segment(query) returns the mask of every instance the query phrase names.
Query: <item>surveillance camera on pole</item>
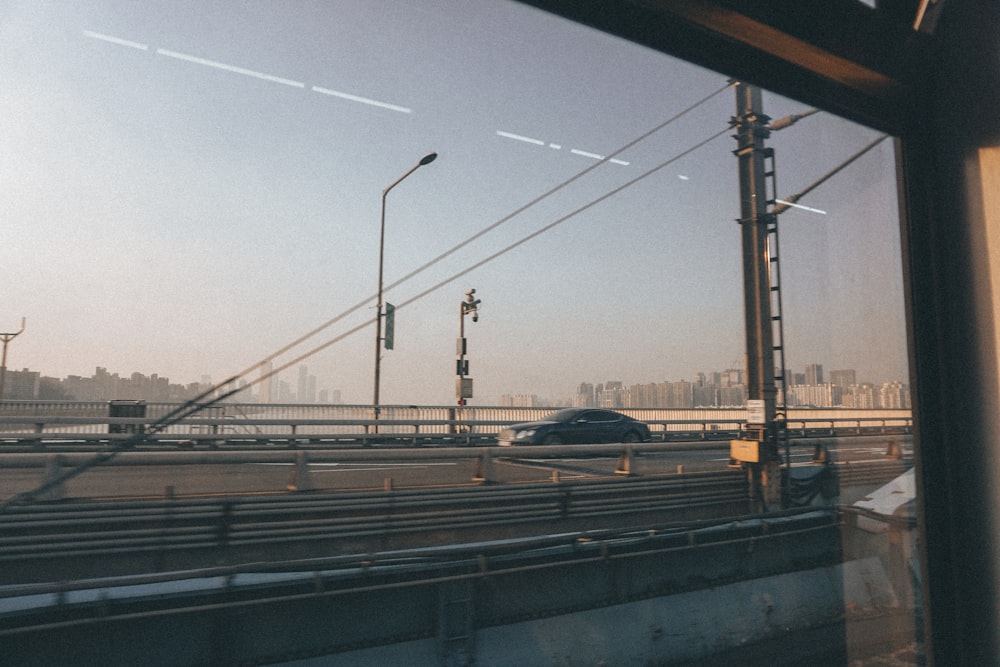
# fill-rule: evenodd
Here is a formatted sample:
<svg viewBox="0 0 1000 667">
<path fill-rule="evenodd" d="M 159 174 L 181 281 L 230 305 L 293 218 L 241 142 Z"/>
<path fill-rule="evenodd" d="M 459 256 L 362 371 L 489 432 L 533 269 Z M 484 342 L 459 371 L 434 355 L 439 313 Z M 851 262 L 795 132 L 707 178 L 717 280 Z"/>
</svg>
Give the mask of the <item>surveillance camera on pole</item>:
<svg viewBox="0 0 1000 667">
<path fill-rule="evenodd" d="M 468 362 L 465 358 L 467 350 L 467 343 L 464 333 L 464 315 L 471 313 L 473 322 L 477 322 L 480 299 L 475 298 L 476 289 L 470 289 L 465 292 L 465 300 L 460 302 L 459 325 L 459 335 L 457 343 L 456 378 L 456 393 L 458 405 L 466 405 L 466 399 L 473 397 L 473 380 L 468 377 L 469 367 Z"/>
</svg>

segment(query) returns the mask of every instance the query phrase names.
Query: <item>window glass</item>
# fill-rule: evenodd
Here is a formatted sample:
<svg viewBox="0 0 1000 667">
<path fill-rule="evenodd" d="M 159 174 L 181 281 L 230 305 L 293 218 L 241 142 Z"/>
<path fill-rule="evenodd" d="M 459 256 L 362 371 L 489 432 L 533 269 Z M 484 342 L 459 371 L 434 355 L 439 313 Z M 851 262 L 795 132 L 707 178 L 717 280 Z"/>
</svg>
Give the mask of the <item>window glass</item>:
<svg viewBox="0 0 1000 667">
<path fill-rule="evenodd" d="M 373 383 L 387 419 L 422 420 L 425 406 L 442 407 L 442 439 L 483 434 L 482 423 L 535 421 L 559 406 L 614 409 L 651 424 L 652 439 L 710 442 L 715 432 L 745 436 L 747 400 L 759 397 L 748 374 L 741 178 L 736 139 L 741 82 L 515 2 L 340 0 L 302 3 L 92 0 L 84 4 L 12 0 L 0 20 L 0 126 L 5 238 L 0 257 L 9 279 L 0 294 L 0 325 L 8 367 L 1 397 L 56 409 L 44 401 L 180 403 L 216 386 L 245 389 L 227 400 L 242 406 L 299 406 L 281 418 L 355 419 L 362 436 L 414 428 L 371 424 Z M 767 242 L 769 331 L 777 409 L 788 422 L 777 443 L 786 482 L 769 510 L 814 504 L 836 515 L 838 562 L 819 549 L 816 567 L 775 565 L 794 589 L 817 602 L 816 618 L 837 618 L 844 658 L 876 648 L 856 637 L 889 618 L 895 631 L 891 652 L 915 651 L 918 610 L 908 432 L 910 406 L 893 138 L 769 91 L 760 91 L 758 112 L 768 156 L 762 197 L 778 226 Z M 778 636 L 789 600 L 777 594 L 782 579 L 746 578 L 717 609 L 746 604 L 762 626 L 746 637 Z M 581 475 L 628 479 L 642 468 L 616 453 Z M 700 465 L 735 474 L 725 436 Z M 268 427 L 205 423 L 193 435 L 253 433 Z M 673 474 L 690 465 L 661 452 L 642 458 Z M 499 409 L 460 426 L 453 425 L 461 407 Z M 630 613 L 644 613 L 639 601 L 667 589 L 632 590 Z M 591 422 L 619 420 L 615 413 L 594 410 L 579 416 Z M 247 420 L 247 413 L 219 408 L 219 420 Z M 375 293 L 395 314 L 379 320 Z M 511 610 L 490 628 L 525 618 Z M 456 404 L 456 332 L 459 346 L 459 409 Z M 799 549 L 815 534 L 803 528 Z M 365 483 L 380 489 L 386 474 Z"/>
</svg>

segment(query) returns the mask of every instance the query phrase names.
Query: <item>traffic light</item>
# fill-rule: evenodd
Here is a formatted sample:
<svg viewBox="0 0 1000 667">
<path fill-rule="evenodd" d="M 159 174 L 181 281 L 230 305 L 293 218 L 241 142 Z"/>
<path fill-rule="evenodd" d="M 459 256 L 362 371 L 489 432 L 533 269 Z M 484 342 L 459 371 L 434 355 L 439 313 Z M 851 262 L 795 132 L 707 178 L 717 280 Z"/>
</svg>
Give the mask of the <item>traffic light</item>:
<svg viewBox="0 0 1000 667">
<path fill-rule="evenodd" d="M 385 310 L 384 335 L 384 345 L 385 349 L 389 350 L 393 349 L 394 339 L 394 322 L 395 306 L 389 303 L 385 303 Z"/>
</svg>

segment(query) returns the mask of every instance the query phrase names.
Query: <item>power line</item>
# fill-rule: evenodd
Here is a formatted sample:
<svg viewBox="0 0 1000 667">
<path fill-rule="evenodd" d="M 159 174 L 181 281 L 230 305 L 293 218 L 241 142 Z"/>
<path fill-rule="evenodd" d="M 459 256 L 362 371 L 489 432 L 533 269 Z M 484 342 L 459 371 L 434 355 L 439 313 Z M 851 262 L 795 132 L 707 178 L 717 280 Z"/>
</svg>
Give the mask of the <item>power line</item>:
<svg viewBox="0 0 1000 667">
<path fill-rule="evenodd" d="M 699 99 L 663 122 L 612 152 L 605 159 L 586 168 L 548 190 L 430 260 L 387 286 L 385 292 L 393 289 L 415 277 L 491 231 L 499 227 L 603 165 L 609 160 L 641 142 L 698 108 L 735 85 L 735 82 L 729 82 L 724 86 Z M 242 377 L 304 342 L 367 305 L 376 295 L 371 295 L 279 349 L 238 374 Z"/>
<path fill-rule="evenodd" d="M 395 306 L 398 310 L 415 302 L 537 237 L 645 179 L 730 131 L 728 126 L 647 171 L 563 216 L 448 277 Z M 250 382 L 250 386 L 259 383 L 324 350 L 343 339 L 365 328 L 376 321 L 372 318 L 330 339 Z"/>
<path fill-rule="evenodd" d="M 460 271 L 442 281 L 397 305 L 397 310 L 421 298 L 454 281 L 472 271 L 486 264 L 596 205 L 610 198 L 650 176 L 730 131 L 730 127 L 726 127 L 662 163 L 601 196 L 550 223 L 515 242 Z"/>
<path fill-rule="evenodd" d="M 251 386 L 267 380 L 372 324 L 376 319 L 367 320 L 305 352 L 238 388 L 233 388 L 215 396 L 211 394 L 233 385 L 251 372 L 301 344 L 364 306 L 375 297 L 368 297 L 237 374 L 220 383 L 214 385 L 186 403 L 148 425 L 146 430 L 100 452 L 91 459 L 60 474 L 29 491 L 15 495 L 0 503 L 0 512 L 15 504 L 30 502 L 45 492 L 139 444 L 149 435 L 157 433 L 187 417 L 215 404 Z M 652 175 L 729 131 L 727 127 L 662 163 L 470 266 L 399 304 L 397 309 L 413 303 L 474 270 L 490 262 Z M 595 169 L 608 160 L 647 138 L 734 85 L 730 83 L 696 102 L 661 124 L 613 152 L 600 163 L 592 165 L 566 180 L 389 285 L 388 289 L 398 286 L 446 258 L 461 248 L 517 216 Z"/>
<path fill-rule="evenodd" d="M 882 135 L 871 142 L 846 160 L 838 166 L 814 182 L 798 193 L 791 196 L 781 201 L 778 206 L 775 206 L 772 212 L 775 215 L 783 213 L 793 206 L 803 197 L 838 173 L 890 136 L 888 135 Z"/>
<path fill-rule="evenodd" d="M 596 169 L 614 157 L 643 141 L 712 99 L 736 84 L 731 82 L 693 103 L 670 118 L 614 151 L 603 159 L 562 182 L 495 222 L 469 237 L 388 286 L 387 290 L 399 285 L 434 265 L 470 243 L 496 228 L 502 225 Z"/>
</svg>

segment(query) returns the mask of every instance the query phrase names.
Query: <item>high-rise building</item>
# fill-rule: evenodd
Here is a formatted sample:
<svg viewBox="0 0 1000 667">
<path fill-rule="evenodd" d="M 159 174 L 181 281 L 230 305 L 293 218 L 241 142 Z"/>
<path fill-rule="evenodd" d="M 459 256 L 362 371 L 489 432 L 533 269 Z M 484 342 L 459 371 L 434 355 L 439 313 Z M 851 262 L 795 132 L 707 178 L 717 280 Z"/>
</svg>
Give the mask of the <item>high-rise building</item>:
<svg viewBox="0 0 1000 667">
<path fill-rule="evenodd" d="M 848 388 L 853 385 L 857 384 L 855 370 L 851 369 L 845 370 L 836 370 L 830 371 L 829 377 L 830 383 L 837 387 Z"/>
<path fill-rule="evenodd" d="M 874 385 L 868 383 L 864 383 L 859 385 L 852 385 L 847 395 L 844 396 L 842 402 L 845 407 L 851 407 L 861 409 L 872 409 L 878 407 L 877 402 L 877 398 Z"/>
<path fill-rule="evenodd" d="M 298 368 L 298 378 L 296 396 L 296 401 L 300 403 L 308 403 L 307 392 L 308 394 L 308 369 L 306 365 L 300 365 Z"/>
<path fill-rule="evenodd" d="M 786 399 L 786 403 L 791 406 L 830 407 L 834 405 L 834 397 L 833 386 L 830 384 L 811 384 L 807 383 L 790 387 Z"/>
<path fill-rule="evenodd" d="M 693 407 L 714 407 L 719 405 L 719 388 L 718 384 L 706 384 L 694 388 L 692 399 Z"/>
<path fill-rule="evenodd" d="M 818 385 L 823 384 L 823 368 L 821 364 L 811 364 L 806 366 L 805 371 L 805 385 Z"/>
<path fill-rule="evenodd" d="M 535 407 L 542 406 L 543 402 L 535 395 L 520 394 L 516 395 L 508 394 L 502 394 L 500 401 L 500 407 Z"/>
<path fill-rule="evenodd" d="M 743 370 L 738 368 L 730 368 L 720 374 L 720 384 L 725 387 L 733 387 L 743 385 L 744 381 Z"/>
<path fill-rule="evenodd" d="M 879 391 L 879 407 L 889 409 L 907 409 L 911 408 L 909 390 L 905 385 L 898 381 L 883 384 Z"/>
<path fill-rule="evenodd" d="M 622 381 L 610 381 L 605 384 L 603 389 L 595 396 L 597 407 L 610 408 L 621 408 L 626 406 L 626 396 L 627 392 Z"/>
<path fill-rule="evenodd" d="M 273 370 L 273 366 L 271 362 L 267 362 L 260 365 L 260 397 L 259 399 L 261 403 L 272 403 L 276 397 L 275 387 L 276 383 L 275 376 L 271 375 Z"/>
<path fill-rule="evenodd" d="M 5 374 L 5 383 L 3 389 L 3 398 L 17 400 L 33 400 L 39 398 L 40 377 L 40 373 L 31 371 L 26 368 L 20 371 L 7 370 Z"/>
</svg>

